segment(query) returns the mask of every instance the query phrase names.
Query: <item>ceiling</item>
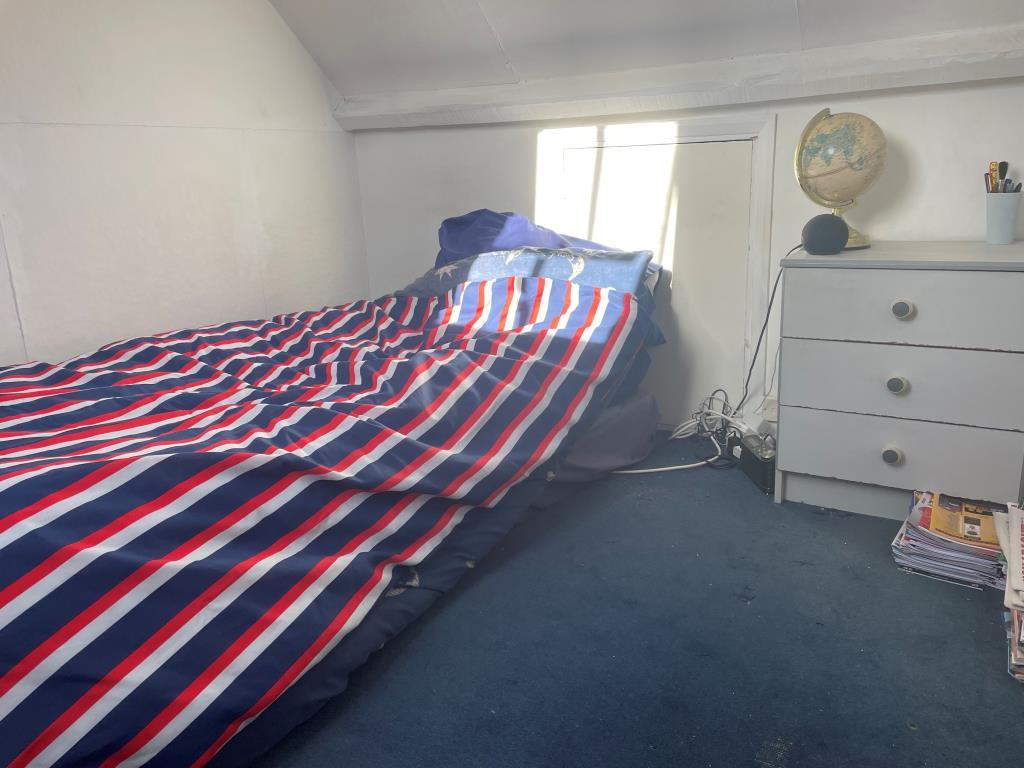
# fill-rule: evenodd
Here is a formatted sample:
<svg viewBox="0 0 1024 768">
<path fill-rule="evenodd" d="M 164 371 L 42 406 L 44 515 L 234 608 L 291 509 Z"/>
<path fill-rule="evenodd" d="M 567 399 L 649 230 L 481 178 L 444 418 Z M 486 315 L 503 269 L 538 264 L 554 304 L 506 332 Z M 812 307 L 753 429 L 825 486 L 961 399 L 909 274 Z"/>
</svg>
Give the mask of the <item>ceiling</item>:
<svg viewBox="0 0 1024 768">
<path fill-rule="evenodd" d="M 713 0 L 372 0 L 271 0 L 343 97 L 503 85 L 577 75 L 586 75 L 820 48 L 1024 22 L 1023 0 Z"/>
</svg>

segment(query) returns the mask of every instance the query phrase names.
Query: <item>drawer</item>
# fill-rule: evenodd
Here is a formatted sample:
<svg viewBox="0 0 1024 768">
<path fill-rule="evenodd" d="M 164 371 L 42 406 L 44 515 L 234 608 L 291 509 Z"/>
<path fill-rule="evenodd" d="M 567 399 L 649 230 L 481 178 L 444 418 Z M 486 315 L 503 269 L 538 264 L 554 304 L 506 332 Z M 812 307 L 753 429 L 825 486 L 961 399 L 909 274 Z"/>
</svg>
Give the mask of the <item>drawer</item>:
<svg viewBox="0 0 1024 768">
<path fill-rule="evenodd" d="M 782 342 L 779 404 L 867 414 L 892 416 L 1002 429 L 1024 430 L 1024 354 L 1014 353 L 785 338 Z M 903 378 L 907 387 L 895 395 L 886 385 L 892 378 Z"/>
<path fill-rule="evenodd" d="M 956 495 L 996 501 L 1016 500 L 1020 497 L 1022 469 L 1024 465 L 1024 434 L 1013 432 L 785 406 L 780 408 L 778 465 L 781 470 L 897 488 L 936 490 Z M 890 448 L 902 452 L 902 462 L 892 466 L 883 460 L 883 451 Z"/>
<path fill-rule="evenodd" d="M 782 336 L 1013 351 L 1024 351 L 1024 273 L 1007 272 L 820 268 L 787 268 L 785 274 L 782 328 Z M 892 305 L 897 302 L 909 302 L 915 311 L 906 320 L 895 317 Z"/>
</svg>

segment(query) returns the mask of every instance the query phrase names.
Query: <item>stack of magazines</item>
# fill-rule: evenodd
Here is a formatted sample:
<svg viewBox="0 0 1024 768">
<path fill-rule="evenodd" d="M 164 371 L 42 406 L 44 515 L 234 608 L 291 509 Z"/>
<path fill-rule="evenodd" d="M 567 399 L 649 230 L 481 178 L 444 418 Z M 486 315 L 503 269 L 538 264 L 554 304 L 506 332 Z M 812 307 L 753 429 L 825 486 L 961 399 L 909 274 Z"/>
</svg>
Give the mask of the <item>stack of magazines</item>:
<svg viewBox="0 0 1024 768">
<path fill-rule="evenodd" d="M 928 491 L 915 491 L 910 513 L 891 544 L 895 561 L 903 570 L 978 589 L 986 586 L 1002 589 L 1006 586 L 1005 567 L 1006 563 L 996 529 L 996 515 L 1007 513 L 1007 505 L 965 499 Z"/>
<path fill-rule="evenodd" d="M 1003 617 L 1007 639 L 1008 673 L 1018 681 L 1024 683 L 1024 512 L 1019 504 L 1004 504 L 976 501 L 930 492 L 915 491 L 911 512 L 891 544 L 896 563 L 904 570 L 979 589 L 989 586 L 1004 590 L 1004 608 Z"/>
<path fill-rule="evenodd" d="M 1008 645 L 1008 671 L 1017 681 L 1024 682 L 1024 512 L 1018 504 L 1008 504 L 1006 513 L 996 513 L 997 534 L 1007 562 L 1007 571 L 1004 595 L 1004 622 L 1006 626 Z"/>
</svg>

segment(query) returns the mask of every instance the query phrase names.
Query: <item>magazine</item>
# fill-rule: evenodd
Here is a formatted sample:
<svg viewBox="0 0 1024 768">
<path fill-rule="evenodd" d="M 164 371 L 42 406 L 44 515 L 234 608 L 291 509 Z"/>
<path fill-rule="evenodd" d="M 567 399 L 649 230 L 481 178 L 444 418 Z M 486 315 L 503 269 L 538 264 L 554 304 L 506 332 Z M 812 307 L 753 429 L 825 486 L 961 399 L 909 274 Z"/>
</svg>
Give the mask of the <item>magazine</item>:
<svg viewBox="0 0 1024 768">
<path fill-rule="evenodd" d="M 1007 515 L 1007 505 L 967 499 L 929 491 L 915 491 L 909 515 L 891 544 L 895 562 L 904 570 L 974 588 L 991 587 L 1004 589 L 1006 582 L 1006 560 L 999 540 L 1000 515 Z"/>
</svg>

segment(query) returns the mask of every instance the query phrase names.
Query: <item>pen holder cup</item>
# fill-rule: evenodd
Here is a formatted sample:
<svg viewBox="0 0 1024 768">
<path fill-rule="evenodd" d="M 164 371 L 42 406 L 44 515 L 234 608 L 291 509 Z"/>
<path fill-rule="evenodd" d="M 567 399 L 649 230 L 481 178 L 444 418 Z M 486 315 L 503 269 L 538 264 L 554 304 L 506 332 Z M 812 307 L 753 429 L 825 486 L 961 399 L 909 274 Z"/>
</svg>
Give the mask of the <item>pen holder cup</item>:
<svg viewBox="0 0 1024 768">
<path fill-rule="evenodd" d="M 986 242 L 995 245 L 1004 245 L 1012 243 L 1015 237 L 1016 222 L 1017 214 L 1022 193 L 1018 192 L 1014 193 L 1008 192 L 1004 193 L 986 193 L 987 215 L 987 233 Z"/>
</svg>

